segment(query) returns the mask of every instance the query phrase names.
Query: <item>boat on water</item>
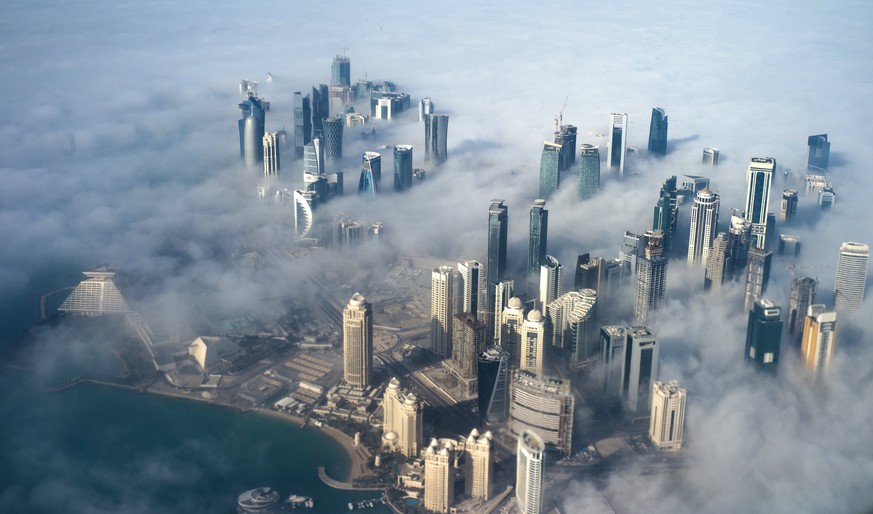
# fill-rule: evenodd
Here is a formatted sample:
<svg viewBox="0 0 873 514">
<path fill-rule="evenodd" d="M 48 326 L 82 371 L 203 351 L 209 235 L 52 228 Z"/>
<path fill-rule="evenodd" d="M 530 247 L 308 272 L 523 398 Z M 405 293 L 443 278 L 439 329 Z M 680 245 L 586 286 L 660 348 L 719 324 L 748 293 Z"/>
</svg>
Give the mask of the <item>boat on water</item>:
<svg viewBox="0 0 873 514">
<path fill-rule="evenodd" d="M 285 503 L 286 507 L 290 510 L 294 510 L 300 508 L 314 508 L 314 501 L 311 497 L 295 495 L 292 494 L 287 498 Z"/>
<path fill-rule="evenodd" d="M 237 507 L 237 514 L 272 514 L 290 510 L 305 509 L 309 509 L 314 508 L 314 500 L 310 497 L 291 494 L 284 502 L 281 500 L 279 492 L 269 487 L 262 487 L 246 491 L 238 496 Z"/>
</svg>

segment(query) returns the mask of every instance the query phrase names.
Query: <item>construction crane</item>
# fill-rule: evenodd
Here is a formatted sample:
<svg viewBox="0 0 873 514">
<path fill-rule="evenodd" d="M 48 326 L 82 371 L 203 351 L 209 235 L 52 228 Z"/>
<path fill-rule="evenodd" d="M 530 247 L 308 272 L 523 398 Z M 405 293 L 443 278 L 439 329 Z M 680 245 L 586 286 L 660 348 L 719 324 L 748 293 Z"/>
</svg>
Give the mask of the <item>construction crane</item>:
<svg viewBox="0 0 873 514">
<path fill-rule="evenodd" d="M 569 96 L 565 97 L 565 101 L 561 109 L 555 118 L 556 127 L 555 129 L 555 133 L 558 133 L 562 125 L 562 121 L 563 113 L 566 107 Z"/>
<path fill-rule="evenodd" d="M 815 265 L 799 266 L 795 264 L 792 264 L 785 267 L 786 270 L 790 272 L 790 276 L 793 281 L 796 270 L 803 269 L 820 269 L 829 268 L 832 266 L 826 265 Z M 818 283 L 818 279 L 816 276 L 816 280 Z"/>
</svg>

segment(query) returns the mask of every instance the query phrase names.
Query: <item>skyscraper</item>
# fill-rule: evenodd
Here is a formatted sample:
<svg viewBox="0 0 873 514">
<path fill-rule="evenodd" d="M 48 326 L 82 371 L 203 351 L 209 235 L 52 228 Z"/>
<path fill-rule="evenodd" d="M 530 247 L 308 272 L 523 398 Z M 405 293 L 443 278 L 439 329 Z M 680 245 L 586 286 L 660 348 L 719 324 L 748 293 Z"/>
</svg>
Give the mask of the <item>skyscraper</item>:
<svg viewBox="0 0 873 514">
<path fill-rule="evenodd" d="M 292 206 L 293 212 L 294 234 L 296 239 L 306 237 L 310 231 L 314 222 L 313 209 L 317 202 L 317 193 L 311 191 L 295 190 L 292 194 Z"/>
<path fill-rule="evenodd" d="M 664 301 L 667 276 L 667 259 L 663 254 L 663 249 L 660 231 L 647 231 L 645 235 L 645 257 L 639 261 L 636 277 L 636 290 L 634 308 L 634 318 L 636 323 L 646 323 L 650 312 L 659 308 Z"/>
<path fill-rule="evenodd" d="M 542 314 L 539 310 L 532 310 L 528 314 L 526 319 L 522 326 L 521 332 L 520 369 L 532 372 L 538 375 L 542 375 L 544 363 L 545 341 L 545 323 Z"/>
<path fill-rule="evenodd" d="M 868 269 L 869 249 L 867 244 L 852 242 L 845 242 L 841 244 L 835 283 L 835 289 L 834 310 L 841 314 L 857 311 L 860 307 L 864 300 Z"/>
<path fill-rule="evenodd" d="M 493 455 L 494 447 L 492 443 L 492 435 L 490 431 L 481 434 L 474 428 L 466 440 L 465 449 L 466 456 L 465 473 L 465 493 L 468 498 L 481 498 L 486 501 L 492 497 L 493 479 Z"/>
<path fill-rule="evenodd" d="M 362 160 L 362 166 L 358 189 L 358 193 L 370 199 L 374 199 L 378 194 L 380 189 L 381 169 L 381 155 L 376 152 L 364 152 Z"/>
<path fill-rule="evenodd" d="M 595 196 L 599 188 L 600 182 L 600 159 L 599 146 L 587 144 L 582 144 L 581 149 L 579 168 L 579 195 L 581 199 L 587 199 Z"/>
<path fill-rule="evenodd" d="M 498 346 L 490 348 L 479 355 L 477 369 L 479 414 L 489 425 L 501 423 L 506 420 L 509 410 L 509 354 Z"/>
<path fill-rule="evenodd" d="M 571 291 L 563 294 L 547 305 L 546 311 L 550 321 L 552 336 L 550 343 L 554 347 L 560 348 L 569 354 L 570 368 L 575 369 L 597 356 L 599 349 L 599 341 L 595 332 L 596 292 L 592 289 L 583 289 L 578 291 Z"/>
<path fill-rule="evenodd" d="M 538 199 L 533 202 L 530 212 L 529 227 L 528 265 L 527 272 L 528 291 L 533 290 L 538 282 L 540 273 L 540 267 L 545 263 L 547 250 L 548 222 L 548 210 L 545 209 L 546 200 Z"/>
<path fill-rule="evenodd" d="M 713 240 L 717 232 L 719 208 L 719 195 L 705 188 L 697 192 L 692 209 L 690 234 L 688 246 L 687 265 L 692 266 L 705 264 L 708 259 Z"/>
<path fill-rule="evenodd" d="M 575 162 L 575 151 L 576 145 L 577 127 L 570 125 L 560 125 L 555 132 L 554 143 L 561 146 L 560 157 L 560 170 L 569 169 Z"/>
<path fill-rule="evenodd" d="M 343 132 L 344 120 L 340 115 L 336 117 L 327 117 L 323 119 L 324 142 L 324 151 L 325 163 L 328 165 L 338 163 L 342 161 Z"/>
<path fill-rule="evenodd" d="M 745 219 L 751 224 L 752 246 L 761 249 L 765 249 L 766 238 L 773 235 L 767 233 L 767 220 L 769 212 L 770 189 L 776 168 L 776 160 L 770 156 L 763 158 L 752 158 L 746 174 L 747 194 L 745 208 Z"/>
<path fill-rule="evenodd" d="M 453 295 L 453 281 L 454 269 L 448 266 L 440 266 L 432 271 L 432 288 L 431 329 L 431 352 L 441 358 L 447 358 L 452 356 L 452 349 Z"/>
<path fill-rule="evenodd" d="M 346 56 L 338 55 L 333 58 L 332 67 L 331 86 L 339 86 L 350 87 L 350 59 Z"/>
<path fill-rule="evenodd" d="M 712 247 L 706 261 L 706 267 L 704 281 L 704 290 L 718 290 L 732 275 L 732 267 L 731 242 L 728 234 L 721 232 L 713 239 Z"/>
<path fill-rule="evenodd" d="M 504 204 L 504 199 L 493 199 L 490 204 L 488 220 L 489 224 L 488 233 L 487 278 L 488 296 L 488 304 L 485 309 L 487 311 L 496 312 L 495 307 L 496 287 L 499 282 L 503 281 L 506 270 L 508 217 L 508 209 Z M 493 336 L 493 331 L 489 334 Z"/>
<path fill-rule="evenodd" d="M 781 308 L 770 300 L 759 298 L 754 303 L 749 313 L 744 357 L 745 361 L 753 364 L 762 371 L 775 372 L 778 363 L 783 323 L 781 319 Z"/>
<path fill-rule="evenodd" d="M 808 311 L 805 317 L 801 348 L 801 358 L 805 369 L 812 380 L 820 380 L 826 375 L 836 344 L 837 313 L 833 311 L 827 311 L 825 305 L 819 304 L 809 305 Z"/>
<path fill-rule="evenodd" d="M 424 97 L 426 98 L 421 99 L 419 105 L 419 121 L 423 124 L 426 120 L 426 116 L 434 112 L 434 105 L 429 97 Z"/>
<path fill-rule="evenodd" d="M 671 176 L 666 179 L 659 192 L 659 199 L 654 207 L 653 216 L 652 230 L 658 230 L 662 232 L 662 245 L 665 251 L 671 251 L 678 224 L 678 208 L 679 192 L 677 186 L 677 176 Z"/>
<path fill-rule="evenodd" d="M 828 186 L 818 191 L 817 205 L 818 205 L 820 209 L 825 210 L 830 209 L 835 202 L 835 192 L 832 186 Z"/>
<path fill-rule="evenodd" d="M 635 326 L 627 329 L 621 381 L 621 393 L 625 408 L 631 413 L 643 412 L 649 407 L 653 381 L 657 379 L 659 360 L 659 346 L 656 336 L 645 326 Z"/>
<path fill-rule="evenodd" d="M 793 189 L 785 189 L 783 191 L 780 212 L 780 221 L 789 221 L 795 216 L 798 203 L 798 192 Z"/>
<path fill-rule="evenodd" d="M 312 139 L 319 137 L 323 137 L 323 119 L 329 116 L 329 93 L 327 85 L 322 84 L 318 87 L 313 87 L 311 94 L 310 108 L 312 119 Z"/>
<path fill-rule="evenodd" d="M 705 147 L 703 151 L 702 164 L 706 166 L 717 166 L 719 162 L 719 150 L 715 148 L 711 147 Z"/>
<path fill-rule="evenodd" d="M 324 175 L 324 153 L 320 138 L 315 138 L 304 146 L 303 163 L 304 175 L 309 175 L 313 177 L 319 177 Z M 326 200 L 323 196 L 321 199 Z"/>
<path fill-rule="evenodd" d="M 479 318 L 481 287 L 480 277 L 482 265 L 477 261 L 472 261 L 458 262 L 458 275 L 459 283 L 457 292 L 461 295 L 457 307 L 460 313 L 468 313 L 475 319 Z"/>
<path fill-rule="evenodd" d="M 806 316 L 810 305 L 814 304 L 816 289 L 818 281 L 810 277 L 792 278 L 790 289 L 789 300 L 788 331 L 794 343 L 801 339 Z"/>
<path fill-rule="evenodd" d="M 830 144 L 827 140 L 827 134 L 808 136 L 808 171 L 819 172 L 827 171 L 829 162 L 829 154 Z"/>
<path fill-rule="evenodd" d="M 273 177 L 277 176 L 280 168 L 280 154 L 278 132 L 266 132 L 263 137 L 262 143 L 263 149 L 263 169 L 265 178 Z"/>
<path fill-rule="evenodd" d="M 668 117 L 665 113 L 664 109 L 657 107 L 652 110 L 648 143 L 648 152 L 652 154 L 662 156 L 666 155 L 667 147 Z"/>
<path fill-rule="evenodd" d="M 627 113 L 612 113 L 610 116 L 610 127 L 608 135 L 608 140 L 607 167 L 616 172 L 622 178 L 624 174 L 625 160 L 627 143 L 626 139 L 627 117 Z"/>
<path fill-rule="evenodd" d="M 771 263 L 773 254 L 757 248 L 752 248 L 748 253 L 748 258 L 744 299 L 744 307 L 749 310 L 753 303 L 765 293 L 769 279 Z"/>
<path fill-rule="evenodd" d="M 130 312 L 129 306 L 114 282 L 114 278 L 117 272 L 115 267 L 107 265 L 102 265 L 94 269 L 82 272 L 87 278 L 78 284 L 60 306 L 58 310 L 69 313 L 73 313 L 86 316 L 101 316 L 107 314 L 122 314 Z"/>
<path fill-rule="evenodd" d="M 308 94 L 304 97 L 300 91 L 294 92 L 294 118 L 295 128 L 294 137 L 296 158 L 303 158 L 304 146 L 311 141 L 312 133 L 310 98 Z"/>
<path fill-rule="evenodd" d="M 499 282 L 494 289 L 495 297 L 493 314 L 489 313 L 485 310 L 483 318 L 489 325 L 486 329 L 490 332 L 486 335 L 489 341 L 497 339 L 503 324 L 503 315 L 505 311 L 505 306 L 509 304 L 514 295 L 514 281 L 510 279 Z M 494 318 L 489 323 L 488 318 Z"/>
<path fill-rule="evenodd" d="M 520 359 L 522 333 L 525 317 L 524 306 L 519 297 L 512 297 L 507 303 L 502 312 L 500 330 L 495 332 L 499 334 L 498 339 L 498 344 L 510 355 L 510 364 L 515 367 L 519 367 Z"/>
<path fill-rule="evenodd" d="M 539 196 L 542 198 L 547 198 L 558 189 L 560 178 L 560 159 L 561 145 L 544 141 L 540 167 L 540 177 Z"/>
<path fill-rule="evenodd" d="M 486 336 L 485 324 L 468 313 L 453 315 L 452 328 L 452 360 L 456 368 L 464 378 L 472 378 L 476 377 L 478 361 L 478 357 L 486 348 L 485 334 Z"/>
<path fill-rule="evenodd" d="M 516 497 L 518 502 L 518 511 L 522 514 L 540 514 L 544 512 L 542 495 L 543 491 L 545 445 L 543 440 L 534 430 L 525 430 L 518 436 L 517 455 Z"/>
<path fill-rule="evenodd" d="M 732 258 L 731 266 L 734 272 L 738 272 L 746 267 L 749 253 L 751 234 L 751 223 L 746 220 L 742 211 L 731 209 L 730 225 L 728 235 L 730 243 L 730 251 Z"/>
<path fill-rule="evenodd" d="M 433 439 L 424 453 L 425 480 L 424 495 L 424 508 L 430 512 L 449 514 L 454 501 L 454 483 L 452 465 L 454 454 L 453 450 L 449 445 L 441 448 L 437 440 Z"/>
<path fill-rule="evenodd" d="M 425 120 L 425 161 L 430 162 L 436 165 L 440 165 L 447 160 L 447 130 L 449 119 L 448 114 L 428 114 Z"/>
<path fill-rule="evenodd" d="M 543 309 L 555 299 L 563 293 L 563 267 L 557 259 L 550 255 L 547 255 L 545 261 L 540 268 L 539 293 L 539 306 Z"/>
<path fill-rule="evenodd" d="M 411 187 L 412 183 L 413 155 L 413 147 L 410 145 L 395 145 L 393 148 L 394 162 L 394 191 L 402 191 Z"/>
<path fill-rule="evenodd" d="M 419 452 L 423 445 L 423 405 L 420 399 L 413 393 L 402 390 L 398 378 L 392 378 L 385 390 L 382 404 L 383 412 L 383 432 L 382 441 L 383 447 L 387 446 L 393 451 L 398 451 L 407 457 L 417 457 Z"/>
<path fill-rule="evenodd" d="M 344 380 L 348 385 L 365 388 L 370 386 L 372 375 L 373 345 L 373 331 L 372 308 L 362 293 L 354 293 L 343 313 L 343 330 Z"/>
<path fill-rule="evenodd" d="M 586 253 L 578 256 L 575 272 L 574 281 L 574 289 L 591 289 L 599 291 L 605 278 L 604 273 L 604 259 L 601 257 L 590 258 L 590 254 Z"/>
<path fill-rule="evenodd" d="M 654 446 L 663 451 L 676 451 L 681 450 L 683 437 L 686 396 L 686 390 L 679 387 L 678 382 L 674 380 L 665 384 L 659 381 L 654 382 L 652 389 L 651 411 L 649 433 L 650 438 Z"/>
<path fill-rule="evenodd" d="M 244 161 L 246 168 L 255 168 L 263 160 L 263 139 L 265 131 L 265 115 L 270 107 L 270 103 L 258 98 L 249 90 L 246 100 L 239 104 L 242 116 L 238 123 L 240 139 L 240 156 Z"/>
<path fill-rule="evenodd" d="M 541 376 L 526 370 L 515 370 L 512 375 L 512 381 L 509 430 L 518 437 L 525 430 L 535 431 L 545 442 L 564 454 L 569 454 L 571 450 L 574 406 L 574 400 L 569 381 Z"/>
<path fill-rule="evenodd" d="M 600 330 L 600 360 L 603 371 L 603 384 L 605 393 L 610 396 L 620 396 L 622 392 L 622 379 L 625 361 L 625 348 L 627 341 L 627 328 L 622 326 L 603 325 Z"/>
</svg>

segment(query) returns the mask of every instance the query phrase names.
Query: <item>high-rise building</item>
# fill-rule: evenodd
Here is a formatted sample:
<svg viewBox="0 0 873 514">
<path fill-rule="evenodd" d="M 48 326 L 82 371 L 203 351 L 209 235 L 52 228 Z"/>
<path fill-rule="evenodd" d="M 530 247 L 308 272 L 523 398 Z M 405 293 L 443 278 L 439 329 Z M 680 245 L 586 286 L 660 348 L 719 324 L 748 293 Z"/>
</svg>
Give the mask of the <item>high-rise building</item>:
<svg viewBox="0 0 873 514">
<path fill-rule="evenodd" d="M 410 145 L 395 145 L 393 148 L 394 162 L 394 191 L 402 191 L 410 188 L 412 184 L 413 154 L 413 147 Z"/>
<path fill-rule="evenodd" d="M 335 117 L 327 117 L 323 119 L 324 142 L 324 151 L 325 163 L 328 165 L 338 163 L 342 161 L 342 152 L 344 119 L 340 116 Z"/>
<path fill-rule="evenodd" d="M 792 279 L 790 289 L 789 300 L 788 333 L 795 342 L 801 338 L 806 316 L 810 305 L 814 305 L 816 289 L 818 281 L 810 277 L 800 277 Z"/>
<path fill-rule="evenodd" d="M 776 168 L 776 160 L 770 156 L 763 158 L 752 158 L 746 173 L 747 194 L 745 208 L 745 219 L 751 224 L 752 246 L 761 249 L 765 249 L 766 238 L 774 234 L 767 234 L 767 220 L 769 212 L 770 191 L 773 178 Z"/>
<path fill-rule="evenodd" d="M 679 451 L 682 447 L 685 414 L 686 390 L 680 387 L 677 381 L 673 380 L 665 384 L 659 381 L 654 382 L 652 389 L 652 394 L 649 436 L 654 446 L 663 451 Z"/>
<path fill-rule="evenodd" d="M 546 201 L 542 199 L 536 199 L 531 206 L 529 224 L 528 264 L 527 271 L 528 291 L 538 283 L 540 273 L 540 267 L 545 263 L 547 251 L 548 221 L 548 211 L 545 207 Z"/>
<path fill-rule="evenodd" d="M 419 119 L 420 123 L 424 123 L 427 115 L 434 113 L 434 105 L 429 97 L 425 97 L 419 101 Z"/>
<path fill-rule="evenodd" d="M 515 370 L 512 375 L 512 381 L 509 429 L 516 437 L 526 430 L 534 431 L 542 437 L 545 442 L 564 454 L 570 454 L 571 448 L 574 405 L 574 400 L 569 381 L 541 376 L 526 370 Z"/>
<path fill-rule="evenodd" d="M 460 295 L 459 301 L 457 307 L 459 313 L 469 313 L 474 319 L 478 319 L 479 313 L 481 290 L 481 270 L 482 266 L 477 260 L 458 262 L 458 276 L 459 282 L 457 290 Z"/>
<path fill-rule="evenodd" d="M 672 176 L 666 179 L 659 192 L 659 199 L 654 207 L 652 229 L 662 231 L 662 245 L 665 251 L 671 251 L 678 224 L 678 210 L 679 192 L 677 185 L 677 176 Z"/>
<path fill-rule="evenodd" d="M 746 220 L 742 212 L 732 208 L 731 212 L 730 225 L 728 235 L 730 243 L 730 251 L 732 258 L 731 266 L 734 273 L 738 272 L 746 267 L 747 263 L 751 237 L 751 223 Z"/>
<path fill-rule="evenodd" d="M 711 147 L 705 147 L 703 151 L 702 164 L 706 166 L 717 166 L 719 162 L 719 150 L 715 148 Z"/>
<path fill-rule="evenodd" d="M 547 255 L 540 269 L 539 290 L 539 306 L 543 309 L 556 298 L 563 294 L 563 267 L 557 259 L 550 255 Z"/>
<path fill-rule="evenodd" d="M 447 130 L 450 117 L 446 114 L 428 114 L 425 120 L 425 161 L 430 162 L 436 165 L 440 165 L 447 160 Z"/>
<path fill-rule="evenodd" d="M 495 306 L 496 290 L 497 284 L 503 281 L 506 270 L 508 217 L 508 209 L 503 199 L 493 199 L 490 204 L 488 220 L 487 271 L 488 303 L 484 310 L 496 312 Z M 494 336 L 492 331 L 490 335 Z"/>
<path fill-rule="evenodd" d="M 748 257 L 744 298 L 744 307 L 749 310 L 753 303 L 765 293 L 769 279 L 772 257 L 772 252 L 767 252 L 757 248 L 752 248 L 748 253 Z"/>
<path fill-rule="evenodd" d="M 805 369 L 812 380 L 820 380 L 826 375 L 836 344 L 837 313 L 833 311 L 827 311 L 824 304 L 814 304 L 809 306 L 805 317 L 801 347 L 801 358 Z"/>
<path fill-rule="evenodd" d="M 106 314 L 122 314 L 130 312 L 129 306 L 114 282 L 114 278 L 117 272 L 117 268 L 107 265 L 103 265 L 83 273 L 87 278 L 79 283 L 61 305 L 59 311 L 87 316 L 100 316 Z"/>
<path fill-rule="evenodd" d="M 638 270 L 636 276 L 636 290 L 634 308 L 634 318 L 636 323 L 646 323 L 650 312 L 657 309 L 662 305 L 665 296 L 667 276 L 667 259 L 663 254 L 663 248 L 661 240 L 662 231 L 647 231 L 644 237 L 646 242 L 644 258 L 639 261 Z"/>
<path fill-rule="evenodd" d="M 238 123 L 240 142 L 240 156 L 244 161 L 246 168 L 256 168 L 263 158 L 263 139 L 265 132 L 265 116 L 271 104 L 255 96 L 253 92 L 249 91 L 246 100 L 239 104 L 242 116 Z"/>
<path fill-rule="evenodd" d="M 603 384 L 605 393 L 610 396 L 622 396 L 622 379 L 625 361 L 625 347 L 627 343 L 628 336 L 626 327 L 605 325 L 600 328 L 600 360 L 603 371 Z"/>
<path fill-rule="evenodd" d="M 311 141 L 312 135 L 312 127 L 310 101 L 310 97 L 308 94 L 304 97 L 300 91 L 294 92 L 294 118 L 295 128 L 294 137 L 296 158 L 303 158 L 304 146 Z"/>
<path fill-rule="evenodd" d="M 730 239 L 727 233 L 721 232 L 713 240 L 712 247 L 706 261 L 706 267 L 704 281 L 704 290 L 717 290 L 732 276 L 732 257 L 731 253 L 732 249 Z"/>
<path fill-rule="evenodd" d="M 830 144 L 827 140 L 827 134 L 808 136 L 808 171 L 820 172 L 827 171 L 829 162 L 829 154 Z"/>
<path fill-rule="evenodd" d="M 522 326 L 521 336 L 520 364 L 519 369 L 529 371 L 541 375 L 543 372 L 545 347 L 545 322 L 542 313 L 538 310 L 531 310 Z"/>
<path fill-rule="evenodd" d="M 539 196 L 542 198 L 547 198 L 558 189 L 560 180 L 560 161 L 561 145 L 544 141 L 540 167 L 540 177 Z"/>
<path fill-rule="evenodd" d="M 323 127 L 323 119 L 329 116 L 329 91 L 327 85 L 322 84 L 317 87 L 312 87 L 310 108 L 312 119 L 312 139 L 324 136 Z"/>
<path fill-rule="evenodd" d="M 441 358 L 448 358 L 452 356 L 452 337 L 453 307 L 454 297 L 453 293 L 454 271 L 452 267 L 446 266 L 440 266 L 432 271 L 432 283 L 431 334 L 431 352 Z"/>
<path fill-rule="evenodd" d="M 504 422 L 508 416 L 509 406 L 509 354 L 499 346 L 490 348 L 479 355 L 477 368 L 478 394 L 478 401 L 479 413 L 483 420 L 490 425 Z"/>
<path fill-rule="evenodd" d="M 597 293 L 592 289 L 582 289 L 578 291 L 571 291 L 563 294 L 547 305 L 546 311 L 550 321 L 552 336 L 551 345 L 564 350 L 569 354 L 570 368 L 574 369 L 584 364 L 597 356 L 599 349 L 599 341 L 596 334 L 595 321 Z"/>
<path fill-rule="evenodd" d="M 340 218 L 336 220 L 335 230 L 336 244 L 344 250 L 349 250 L 361 244 L 366 238 L 366 231 L 364 226 L 359 222 L 355 220 L 346 218 L 340 214 Z"/>
<path fill-rule="evenodd" d="M 364 388 L 369 387 L 372 377 L 373 345 L 373 325 L 371 304 L 367 302 L 365 296 L 360 293 L 355 293 L 343 311 L 343 332 L 344 380 L 348 385 Z"/>
<path fill-rule="evenodd" d="M 657 379 L 659 360 L 659 345 L 656 337 L 649 328 L 642 326 L 634 326 L 627 329 L 621 381 L 621 394 L 626 410 L 632 413 L 643 412 L 649 407 L 653 381 Z"/>
<path fill-rule="evenodd" d="M 690 267 L 707 263 L 712 243 L 717 232 L 719 208 L 719 195 L 705 188 L 697 193 L 692 209 L 690 234 L 688 246 L 687 263 Z"/>
<path fill-rule="evenodd" d="M 454 501 L 454 480 L 452 464 L 454 457 L 453 448 L 448 444 L 441 447 L 437 440 L 433 439 L 423 455 L 424 459 L 424 508 L 429 512 L 449 514 Z"/>
<path fill-rule="evenodd" d="M 517 297 L 512 297 L 506 304 L 502 311 L 500 330 L 495 332 L 499 335 L 497 342 L 510 355 L 510 363 L 517 368 L 520 362 L 522 330 L 524 325 L 525 315 L 524 307 L 522 301 Z"/>
<path fill-rule="evenodd" d="M 664 109 L 657 107 L 652 110 L 649 133 L 648 146 L 648 152 L 657 155 L 662 156 L 666 155 L 667 150 L 668 117 L 665 113 Z"/>
<path fill-rule="evenodd" d="M 517 455 L 517 462 L 516 497 L 518 504 L 518 513 L 523 514 L 540 514 L 544 512 L 543 505 L 543 491 L 545 446 L 543 438 L 536 432 L 532 430 L 525 430 L 518 436 Z"/>
<path fill-rule="evenodd" d="M 575 272 L 574 281 L 574 289 L 578 290 L 583 289 L 592 289 L 598 292 L 605 279 L 604 274 L 604 259 L 600 257 L 590 258 L 590 254 L 586 253 L 578 256 Z"/>
<path fill-rule="evenodd" d="M 619 259 L 623 268 L 623 273 L 635 276 L 639 267 L 639 261 L 643 258 L 645 251 L 645 244 L 643 236 L 627 231 L 624 234 L 621 247 L 619 253 Z"/>
<path fill-rule="evenodd" d="M 382 404 L 383 412 L 383 428 L 382 445 L 407 457 L 416 457 L 423 445 L 423 405 L 420 399 L 413 393 L 402 390 L 398 378 L 392 378 L 385 390 Z"/>
<path fill-rule="evenodd" d="M 323 146 L 320 138 L 315 138 L 304 146 L 303 159 L 304 181 L 307 175 L 317 178 L 324 175 L 324 155 Z M 326 199 L 323 195 L 320 199 L 324 200 Z"/>
<path fill-rule="evenodd" d="M 280 168 L 280 144 L 278 132 L 265 132 L 262 143 L 263 149 L 263 163 L 264 177 L 267 178 L 277 176 Z"/>
<path fill-rule="evenodd" d="M 452 361 L 463 378 L 475 378 L 477 372 L 478 356 L 486 349 L 486 331 L 484 322 L 478 320 L 469 313 L 454 315 L 452 323 Z"/>
<path fill-rule="evenodd" d="M 380 189 L 381 169 L 381 155 L 376 152 L 364 152 L 362 160 L 362 166 L 358 189 L 359 194 L 373 200 L 378 194 Z"/>
<path fill-rule="evenodd" d="M 579 168 L 579 195 L 581 199 L 587 199 L 596 195 L 600 185 L 600 159 L 599 146 L 587 144 L 582 144 L 581 148 Z"/>
<path fill-rule="evenodd" d="M 314 223 L 313 210 L 317 203 L 318 197 L 317 193 L 313 191 L 294 190 L 292 194 L 293 207 L 294 236 L 298 239 L 306 237 L 311 230 Z"/>
<path fill-rule="evenodd" d="M 778 363 L 783 323 L 781 319 L 781 308 L 769 299 L 757 298 L 749 312 L 744 360 L 753 364 L 762 371 L 775 372 Z"/>
<path fill-rule="evenodd" d="M 825 210 L 830 209 L 834 205 L 835 201 L 835 190 L 831 187 L 825 187 L 818 192 L 817 204 L 820 209 Z"/>
<path fill-rule="evenodd" d="M 554 143 L 561 146 L 560 157 L 560 170 L 569 169 L 575 162 L 575 152 L 577 136 L 577 127 L 570 125 L 560 125 L 554 133 Z"/>
<path fill-rule="evenodd" d="M 627 141 L 627 120 L 628 118 L 626 113 L 612 113 L 610 116 L 610 128 L 608 134 L 607 159 L 607 167 L 616 172 L 621 178 L 624 174 Z"/>
<path fill-rule="evenodd" d="M 798 192 L 792 188 L 783 190 L 780 212 L 780 221 L 790 221 L 796 214 L 798 202 Z"/>
<path fill-rule="evenodd" d="M 791 257 L 795 257 L 799 256 L 802 245 L 802 242 L 799 236 L 786 234 L 780 234 L 778 250 L 778 255 L 785 255 Z"/>
<path fill-rule="evenodd" d="M 864 300 L 868 269 L 869 248 L 867 244 L 852 242 L 845 242 L 841 244 L 835 283 L 835 289 L 834 310 L 841 314 L 857 311 L 860 307 Z"/>
<path fill-rule="evenodd" d="M 514 291 L 514 280 L 505 280 L 498 283 L 494 289 L 495 297 L 493 314 L 486 311 L 479 311 L 484 315 L 480 316 L 490 325 L 486 328 L 489 332 L 486 336 L 489 341 L 498 339 L 503 325 L 503 315 L 505 308 L 513 297 Z M 488 318 L 493 318 L 493 321 L 487 322 Z"/>
<path fill-rule="evenodd" d="M 332 67 L 331 86 L 339 86 L 350 87 L 351 83 L 350 78 L 350 59 L 346 56 L 337 55 L 333 58 Z"/>
<path fill-rule="evenodd" d="M 468 498 L 481 498 L 486 501 L 493 496 L 493 472 L 494 446 L 492 442 L 492 435 L 489 430 L 482 435 L 474 428 L 466 440 L 465 447 L 466 458 L 465 471 L 465 493 Z"/>
</svg>

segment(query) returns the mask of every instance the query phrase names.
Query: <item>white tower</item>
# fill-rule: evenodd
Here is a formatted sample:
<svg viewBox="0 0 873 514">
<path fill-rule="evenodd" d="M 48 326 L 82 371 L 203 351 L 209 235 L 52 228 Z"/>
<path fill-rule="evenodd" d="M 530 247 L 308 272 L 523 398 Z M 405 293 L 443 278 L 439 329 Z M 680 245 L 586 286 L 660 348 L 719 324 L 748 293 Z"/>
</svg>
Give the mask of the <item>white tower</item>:
<svg viewBox="0 0 873 514">
<path fill-rule="evenodd" d="M 452 344 L 453 290 L 453 281 L 454 271 L 452 267 L 446 266 L 441 266 L 432 271 L 432 298 L 431 321 L 431 350 L 435 355 L 445 358 L 452 356 Z"/>
<path fill-rule="evenodd" d="M 343 311 L 343 325 L 344 381 L 350 385 L 365 388 L 370 385 L 372 372 L 373 348 L 372 343 L 373 327 L 371 306 L 361 293 L 355 293 Z"/>
<path fill-rule="evenodd" d="M 516 496 L 520 514 L 540 514 L 543 510 L 543 500 L 542 496 L 543 486 L 543 472 L 545 445 L 541 437 L 532 431 L 525 430 L 518 436 L 517 453 L 517 467 Z"/>
<path fill-rule="evenodd" d="M 544 310 L 547 305 L 563 294 L 563 267 L 555 257 L 547 255 L 544 262 L 540 268 L 539 295 L 539 301 L 540 307 Z"/>
<path fill-rule="evenodd" d="M 719 195 L 706 188 L 697 192 L 692 209 L 689 241 L 688 246 L 687 262 L 688 266 L 696 266 L 707 263 L 711 247 L 717 231 L 719 208 Z"/>
<path fill-rule="evenodd" d="M 523 325 L 521 337 L 520 362 L 519 368 L 522 370 L 530 371 L 539 375 L 543 375 L 545 330 L 545 323 L 541 312 L 537 310 L 532 310 L 528 315 Z"/>
<path fill-rule="evenodd" d="M 650 424 L 649 433 L 652 442 L 659 450 L 676 451 L 681 450 L 683 434 L 685 410 L 686 390 L 679 387 L 678 382 L 674 380 L 666 384 L 656 380 L 652 386 L 652 394 Z"/>
<path fill-rule="evenodd" d="M 838 312 L 852 312 L 858 310 L 864 299 L 868 268 L 869 248 L 867 244 L 852 242 L 845 242 L 841 244 L 836 276 L 835 289 L 834 310 Z"/>
</svg>

